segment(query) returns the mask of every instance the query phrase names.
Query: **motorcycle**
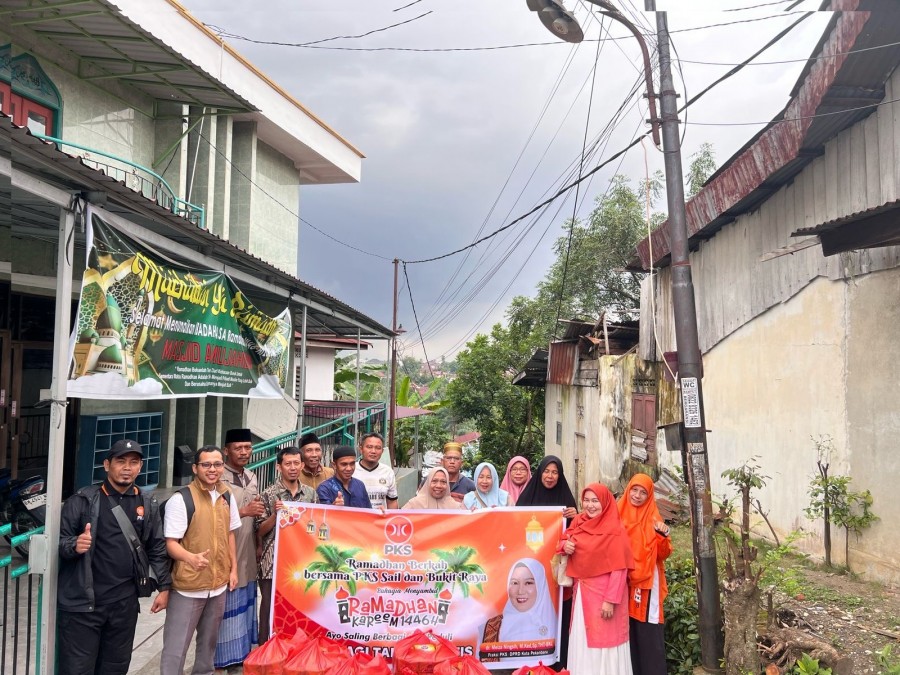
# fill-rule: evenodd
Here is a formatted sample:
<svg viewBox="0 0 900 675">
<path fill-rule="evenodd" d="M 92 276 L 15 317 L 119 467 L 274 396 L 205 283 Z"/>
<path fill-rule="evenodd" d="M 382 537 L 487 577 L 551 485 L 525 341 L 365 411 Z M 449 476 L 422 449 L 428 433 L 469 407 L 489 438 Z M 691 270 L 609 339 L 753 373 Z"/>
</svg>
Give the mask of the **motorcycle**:
<svg viewBox="0 0 900 675">
<path fill-rule="evenodd" d="M 22 480 L 12 479 L 9 469 L 0 469 L 0 520 L 11 524 L 11 532 L 5 538 L 11 543 L 12 537 L 28 532 L 44 525 L 46 517 L 46 480 L 40 476 L 36 476 Z M 24 557 L 28 557 L 29 547 L 29 541 L 16 546 L 17 552 Z"/>
</svg>

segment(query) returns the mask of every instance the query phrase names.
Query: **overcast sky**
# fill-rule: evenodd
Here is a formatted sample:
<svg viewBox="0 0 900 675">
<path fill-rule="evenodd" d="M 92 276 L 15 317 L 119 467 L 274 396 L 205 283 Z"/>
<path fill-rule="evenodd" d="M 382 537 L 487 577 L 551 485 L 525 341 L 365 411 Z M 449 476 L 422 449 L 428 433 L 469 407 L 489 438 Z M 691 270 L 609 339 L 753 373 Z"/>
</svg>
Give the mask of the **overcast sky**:
<svg viewBox="0 0 900 675">
<path fill-rule="evenodd" d="M 223 31 L 256 40 L 299 43 L 367 32 L 404 21 L 409 23 L 364 37 L 323 42 L 320 47 L 454 48 L 549 43 L 521 48 L 460 52 L 348 51 L 267 45 L 230 38 L 231 45 L 367 155 L 359 184 L 303 187 L 300 214 L 318 227 L 385 260 L 345 248 L 305 226 L 301 227 L 299 276 L 389 326 L 391 321 L 392 257 L 410 261 L 439 256 L 464 246 L 528 211 L 577 172 L 587 125 L 588 144 L 605 130 L 638 78 L 639 47 L 622 26 L 590 17 L 587 4 L 566 0 L 591 40 L 576 46 L 556 41 L 521 0 L 346 0 L 335 4 L 290 1 L 181 0 L 198 19 Z M 473 334 L 490 330 L 515 294 L 531 295 L 553 259 L 551 247 L 575 207 L 574 190 L 535 218 L 527 219 L 465 255 L 407 267 L 412 293 L 429 358 L 452 357 Z M 689 98 L 731 68 L 694 62 L 739 63 L 820 2 L 807 0 L 787 13 L 788 1 L 748 10 L 740 7 L 772 0 L 658 1 L 659 9 L 670 9 L 669 23 Z M 735 124 L 768 121 L 785 106 L 803 62 L 749 66 L 688 109 L 684 147 L 685 167 L 702 142 L 711 142 L 721 164 L 763 126 Z M 810 18 L 756 60 L 777 61 L 808 58 L 830 16 L 823 12 Z M 628 107 L 584 167 L 589 171 L 645 130 L 646 102 Z M 639 146 L 598 173 L 580 192 L 578 214 L 583 217 L 617 171 L 640 181 L 644 174 L 645 154 Z M 423 356 L 402 271 L 399 320 L 408 331 L 402 350 Z M 649 31 L 656 18 L 636 10 L 643 0 L 616 3 Z M 650 172 L 662 167 L 662 155 L 647 143 Z M 598 64 L 592 99 L 590 93 L 595 56 Z M 684 86 L 676 70 L 676 85 L 684 100 Z M 385 345 L 376 345 L 373 356 L 384 356 Z"/>
</svg>

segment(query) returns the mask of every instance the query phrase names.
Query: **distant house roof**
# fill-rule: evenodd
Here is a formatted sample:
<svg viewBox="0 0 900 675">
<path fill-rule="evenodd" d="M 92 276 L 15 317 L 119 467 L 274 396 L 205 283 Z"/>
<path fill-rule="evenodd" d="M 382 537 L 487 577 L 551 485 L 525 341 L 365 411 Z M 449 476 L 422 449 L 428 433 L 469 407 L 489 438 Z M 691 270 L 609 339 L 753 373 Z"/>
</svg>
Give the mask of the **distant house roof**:
<svg viewBox="0 0 900 675">
<path fill-rule="evenodd" d="M 470 432 L 453 438 L 453 441 L 464 445 L 470 443 L 474 442 L 479 440 L 482 434 L 476 431 L 477 432 Z"/>
<path fill-rule="evenodd" d="M 355 350 L 358 343 L 360 350 L 367 350 L 372 346 L 371 343 L 361 340 L 357 343 L 356 337 L 343 337 L 330 334 L 307 334 L 307 340 L 309 345 L 320 347 L 329 347 L 338 350 Z M 302 334 L 299 330 L 295 332 L 296 345 L 299 349 L 299 342 L 302 338 Z"/>
<path fill-rule="evenodd" d="M 836 11 L 793 90 L 785 109 L 719 169 L 686 205 L 689 244 L 694 247 L 740 215 L 752 211 L 795 177 L 805 167 L 824 152 L 825 143 L 847 128 L 873 113 L 885 96 L 885 82 L 900 61 L 900 47 L 896 40 L 896 27 L 899 16 L 896 0 L 832 0 L 830 7 Z M 629 269 L 643 271 L 670 264 L 670 224 L 667 220 L 637 246 L 635 258 L 628 265 Z"/>
</svg>

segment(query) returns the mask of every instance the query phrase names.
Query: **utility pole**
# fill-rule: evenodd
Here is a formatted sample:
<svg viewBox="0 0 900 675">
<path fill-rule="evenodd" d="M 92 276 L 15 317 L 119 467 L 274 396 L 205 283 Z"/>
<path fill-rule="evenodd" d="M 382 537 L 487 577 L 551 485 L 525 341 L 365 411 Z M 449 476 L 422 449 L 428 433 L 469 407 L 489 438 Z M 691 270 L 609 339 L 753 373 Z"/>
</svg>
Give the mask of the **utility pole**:
<svg viewBox="0 0 900 675">
<path fill-rule="evenodd" d="M 671 276 L 678 363 L 678 379 L 681 393 L 684 443 L 692 520 L 692 533 L 697 579 L 702 667 L 709 672 L 720 672 L 724 651 L 724 644 L 714 537 L 705 415 L 702 388 L 702 362 L 699 344 L 695 298 L 689 254 L 677 102 L 671 67 L 670 46 L 666 12 L 656 12 L 658 54 L 659 58 L 662 134 L 671 247 Z M 655 0 L 646 0 L 646 8 L 655 12 Z"/>
<path fill-rule="evenodd" d="M 393 278 L 392 319 L 392 330 L 394 334 L 391 339 L 391 351 L 389 407 L 388 448 L 391 467 L 395 466 L 394 442 L 395 438 L 396 400 L 396 389 L 397 357 L 396 340 L 398 329 L 397 323 L 398 303 L 398 282 L 399 260 L 394 258 L 393 262 L 394 270 Z"/>
</svg>

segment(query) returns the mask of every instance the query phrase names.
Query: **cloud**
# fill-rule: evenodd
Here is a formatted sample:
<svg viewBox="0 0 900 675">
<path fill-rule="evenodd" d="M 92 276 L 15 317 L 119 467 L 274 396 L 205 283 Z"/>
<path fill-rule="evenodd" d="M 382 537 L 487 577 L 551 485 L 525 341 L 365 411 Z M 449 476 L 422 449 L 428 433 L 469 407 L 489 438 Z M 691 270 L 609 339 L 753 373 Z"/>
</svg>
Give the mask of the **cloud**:
<svg viewBox="0 0 900 675">
<path fill-rule="evenodd" d="M 118 373 L 95 373 L 67 381 L 67 396 L 77 398 L 87 398 L 108 400 L 113 399 L 162 398 L 168 396 L 162 392 L 162 384 L 156 380 L 148 379 L 141 380 L 132 386 L 128 386 L 127 379 Z"/>
</svg>

